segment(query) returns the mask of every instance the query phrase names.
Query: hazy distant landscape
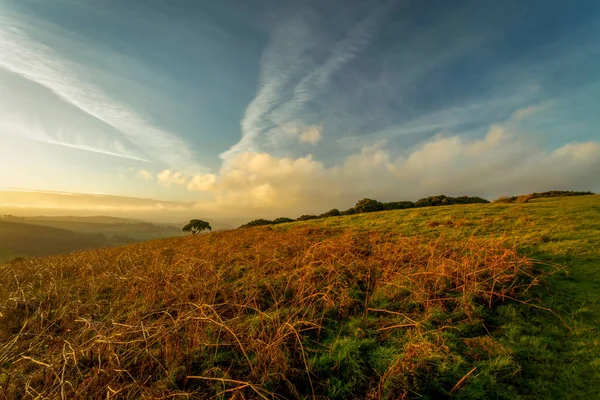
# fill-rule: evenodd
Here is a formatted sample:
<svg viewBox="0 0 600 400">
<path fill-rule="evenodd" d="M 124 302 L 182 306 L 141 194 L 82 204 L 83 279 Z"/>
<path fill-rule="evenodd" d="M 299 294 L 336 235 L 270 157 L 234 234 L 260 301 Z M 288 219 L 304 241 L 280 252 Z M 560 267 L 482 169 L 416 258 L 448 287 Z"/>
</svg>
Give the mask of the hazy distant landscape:
<svg viewBox="0 0 600 400">
<path fill-rule="evenodd" d="M 108 246 L 183 235 L 180 227 L 154 224 L 114 217 L 18 217 L 5 215 L 0 217 L 0 262 L 4 262 L 16 257 L 40 256 L 63 253 L 83 249 L 89 249 Z"/>
</svg>

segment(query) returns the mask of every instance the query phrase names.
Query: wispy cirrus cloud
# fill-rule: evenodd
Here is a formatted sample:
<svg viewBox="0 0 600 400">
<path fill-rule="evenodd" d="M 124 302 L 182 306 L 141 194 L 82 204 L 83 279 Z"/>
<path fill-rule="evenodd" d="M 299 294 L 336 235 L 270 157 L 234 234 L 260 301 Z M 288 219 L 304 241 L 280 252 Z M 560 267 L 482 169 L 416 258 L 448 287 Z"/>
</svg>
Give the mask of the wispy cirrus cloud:
<svg viewBox="0 0 600 400">
<path fill-rule="evenodd" d="M 135 152 L 130 147 L 126 147 L 121 141 L 99 137 L 87 138 L 80 133 L 73 134 L 64 128 L 55 130 L 51 133 L 41 124 L 29 118 L 27 119 L 18 117 L 9 113 L 7 115 L 0 109 L 0 134 L 7 134 L 21 137 L 38 142 L 106 155 L 132 160 L 144 162 L 149 162 L 149 160 L 141 156 L 139 151 Z M 2 105 L 2 101 L 0 101 L 0 106 Z"/>
<path fill-rule="evenodd" d="M 271 30 L 271 41 L 262 54 L 259 87 L 242 120 L 242 139 L 220 156 L 227 161 L 243 152 L 266 152 L 273 155 L 298 157 L 309 152 L 329 166 L 339 162 L 351 153 L 380 140 L 387 140 L 389 151 L 402 153 L 442 132 L 470 137 L 482 137 L 490 125 L 508 118 L 515 110 L 524 108 L 515 118 L 529 120 L 528 134 L 541 134 L 552 129 L 552 146 L 559 145 L 565 135 L 579 133 L 578 139 L 588 138 L 591 124 L 575 129 L 554 122 L 571 113 L 583 114 L 583 108 L 545 112 L 554 101 L 566 105 L 566 97 L 577 89 L 576 71 L 595 68 L 585 60 L 597 60 L 597 45 L 588 43 L 598 30 L 592 25 L 567 34 L 555 35 L 552 31 L 544 41 L 533 40 L 523 44 L 519 38 L 529 33 L 522 27 L 529 26 L 525 11 L 517 6 L 473 4 L 450 5 L 440 4 L 433 17 L 430 7 L 418 2 L 380 2 L 380 8 L 372 7 L 368 12 L 344 11 L 352 8 L 351 2 L 338 2 L 340 10 L 334 16 L 317 17 L 303 9 Z M 323 127 L 317 146 L 310 148 L 311 141 L 303 141 L 297 132 L 306 132 L 313 126 Z M 311 3 L 308 7 L 316 14 L 323 10 Z M 513 21 L 515 30 L 506 31 L 507 20 Z"/>
<path fill-rule="evenodd" d="M 305 120 L 302 115 L 308 103 L 327 89 L 328 84 L 334 74 L 355 58 L 369 43 L 378 25 L 394 2 L 390 1 L 378 6 L 366 17 L 356 23 L 337 41 L 323 45 L 324 40 L 310 23 L 308 18 L 297 16 L 285 20 L 273 30 L 270 43 L 262 54 L 259 88 L 255 97 L 248 106 L 241 122 L 242 136 L 241 140 L 219 156 L 227 160 L 240 153 L 264 149 L 265 145 L 276 147 L 282 141 L 292 136 L 287 128 L 291 125 L 304 127 L 301 131 L 309 131 L 318 121 Z M 309 143 L 317 141 L 301 135 L 299 140 Z M 319 47 L 327 47 L 326 56 L 322 56 L 323 49 Z M 304 141 L 302 137 L 310 139 Z"/>
<path fill-rule="evenodd" d="M 105 94 L 101 88 L 87 81 L 80 68 L 51 48 L 31 38 L 26 32 L 26 26 L 6 16 L 1 16 L 0 21 L 0 67 L 19 75 L 48 89 L 66 102 L 115 129 L 125 139 L 137 147 L 145 157 L 135 156 L 94 146 L 93 139 L 88 143 L 76 143 L 40 136 L 28 136 L 32 139 L 80 149 L 129 158 L 154 161 L 174 168 L 200 170 L 201 166 L 196 162 L 188 145 L 174 134 L 157 127 L 138 114 L 126 104 L 120 102 Z"/>
<path fill-rule="evenodd" d="M 521 109 L 517 110 L 513 115 L 515 119 L 520 120 L 527 118 L 535 114 L 551 109 L 555 105 L 551 102 L 545 102 L 545 103 L 534 105 Z"/>
</svg>

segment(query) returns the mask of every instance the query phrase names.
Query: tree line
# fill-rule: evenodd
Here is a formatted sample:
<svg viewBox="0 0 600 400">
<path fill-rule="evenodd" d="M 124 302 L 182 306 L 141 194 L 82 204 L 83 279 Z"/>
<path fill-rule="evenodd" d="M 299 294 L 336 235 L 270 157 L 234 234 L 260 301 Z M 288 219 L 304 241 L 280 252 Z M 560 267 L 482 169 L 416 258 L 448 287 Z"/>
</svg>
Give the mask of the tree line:
<svg viewBox="0 0 600 400">
<path fill-rule="evenodd" d="M 273 225 L 291 222 L 357 214 L 381 211 L 438 206 L 461 204 L 471 204 L 490 203 L 489 201 L 480 197 L 468 196 L 453 197 L 442 195 L 420 198 L 417 202 L 407 201 L 381 202 L 373 199 L 367 198 L 358 201 L 355 206 L 343 211 L 334 208 L 324 213 L 317 215 L 303 215 L 295 219 L 284 217 L 280 217 L 273 220 L 263 219 L 256 219 L 240 226 L 240 228 L 244 228 L 256 226 Z M 544 192 L 536 192 L 526 195 L 507 197 L 500 197 L 493 202 L 497 203 L 521 203 L 537 198 L 591 195 L 595 194 L 590 191 L 575 191 L 553 190 Z M 185 232 L 189 232 L 195 235 L 205 230 L 211 231 L 211 225 L 206 221 L 194 219 L 181 229 Z"/>
<path fill-rule="evenodd" d="M 335 208 L 318 215 L 303 215 L 295 219 L 284 217 L 280 217 L 273 220 L 263 219 L 257 219 L 240 226 L 242 228 L 267 225 L 273 225 L 290 222 L 332 217 L 381 211 L 424 207 L 463 204 L 489 203 L 488 200 L 478 197 L 467 196 L 455 197 L 451 197 L 443 195 L 439 195 L 419 199 L 415 202 L 407 201 L 381 202 L 373 199 L 367 198 L 358 201 L 354 207 L 341 211 Z"/>
</svg>

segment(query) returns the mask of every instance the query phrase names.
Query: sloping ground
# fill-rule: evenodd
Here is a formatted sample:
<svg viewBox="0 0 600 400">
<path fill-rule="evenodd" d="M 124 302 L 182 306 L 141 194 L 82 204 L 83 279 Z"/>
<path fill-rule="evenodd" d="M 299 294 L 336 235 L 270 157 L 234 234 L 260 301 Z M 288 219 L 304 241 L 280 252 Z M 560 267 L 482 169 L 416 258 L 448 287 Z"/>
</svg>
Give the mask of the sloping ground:
<svg viewBox="0 0 600 400">
<path fill-rule="evenodd" d="M 178 238 L 15 263 L 0 267 L 0 393 L 9 398 L 163 398 L 167 396 L 261 398 L 517 398 L 594 398 L 600 386 L 598 334 L 600 283 L 597 265 L 600 254 L 600 196 L 584 198 L 554 199 L 520 205 L 473 205 L 384 212 L 262 228 L 214 233 L 193 238 Z M 567 266 L 569 274 L 553 266 L 553 262 Z"/>
<path fill-rule="evenodd" d="M 521 366 L 517 387 L 518 397 L 562 399 L 600 398 L 600 194 L 589 196 L 539 199 L 523 204 L 512 205 L 498 204 L 433 208 L 417 210 L 393 211 L 322 220 L 320 225 L 344 229 L 350 228 L 400 232 L 408 235 L 417 234 L 432 238 L 442 235 L 458 240 L 470 237 L 503 237 L 517 244 L 520 253 L 548 264 L 557 264 L 566 268 L 566 273 L 554 274 L 547 279 L 545 285 L 535 290 L 536 304 L 552 309 L 566 321 L 566 326 L 549 312 L 517 303 L 507 304 L 497 308 L 493 323 L 501 327 L 494 334 L 495 338 L 512 350 L 516 360 Z M 319 221 L 309 221 L 295 225 L 309 226 Z"/>
</svg>

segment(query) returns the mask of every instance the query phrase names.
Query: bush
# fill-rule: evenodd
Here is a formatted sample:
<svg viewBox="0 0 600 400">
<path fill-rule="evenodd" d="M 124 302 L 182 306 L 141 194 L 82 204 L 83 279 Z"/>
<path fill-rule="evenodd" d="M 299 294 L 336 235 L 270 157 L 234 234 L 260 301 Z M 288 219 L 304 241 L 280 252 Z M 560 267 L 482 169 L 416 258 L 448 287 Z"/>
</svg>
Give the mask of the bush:
<svg viewBox="0 0 600 400">
<path fill-rule="evenodd" d="M 344 216 L 347 215 L 352 215 L 356 214 L 356 211 L 354 207 L 352 207 L 348 209 L 340 212 L 340 215 Z"/>
<path fill-rule="evenodd" d="M 414 207 L 414 203 L 410 201 L 394 201 L 396 202 L 391 202 L 383 203 L 383 208 L 384 210 L 388 210 L 405 209 Z"/>
<path fill-rule="evenodd" d="M 414 207 L 419 207 L 438 206 L 460 204 L 468 204 L 489 203 L 489 201 L 485 199 L 478 197 L 463 196 L 454 198 L 443 195 L 439 195 L 420 199 L 414 204 Z"/>
<path fill-rule="evenodd" d="M 283 223 L 294 222 L 294 220 L 290 218 L 284 217 L 278 217 L 280 218 L 276 218 L 273 222 L 273 224 L 279 224 Z"/>
<path fill-rule="evenodd" d="M 453 202 L 452 204 L 487 204 L 491 202 L 487 200 L 480 197 L 472 196 L 459 196 L 461 197 L 451 198 Z"/>
<path fill-rule="evenodd" d="M 422 198 L 415 202 L 414 207 L 422 207 L 435 206 L 446 205 L 447 203 L 447 197 L 444 195 L 441 195 L 437 196 L 431 196 L 426 198 Z"/>
<path fill-rule="evenodd" d="M 251 221 L 241 226 L 240 227 L 240 228 L 244 228 L 258 226 L 271 225 L 275 223 L 274 221 L 263 219 L 257 219 L 252 221 Z"/>
<path fill-rule="evenodd" d="M 304 221 L 309 220 L 316 219 L 319 217 L 315 215 L 303 215 L 296 219 L 296 221 Z"/>
<path fill-rule="evenodd" d="M 380 211 L 384 209 L 382 203 L 376 200 L 371 199 L 367 198 L 365 198 L 357 202 L 357 203 L 354 208 L 356 212 L 356 213 L 360 213 L 373 212 Z"/>
<path fill-rule="evenodd" d="M 340 216 L 341 214 L 339 210 L 334 208 L 330 210 L 325 213 L 321 214 L 319 217 L 323 218 L 336 216 Z"/>
<path fill-rule="evenodd" d="M 589 195 L 593 195 L 594 193 L 590 191 L 584 192 L 586 191 L 569 191 L 551 190 L 553 191 L 548 191 L 539 193 L 533 192 L 535 193 L 532 193 L 533 198 L 555 197 L 576 196 Z"/>
</svg>

